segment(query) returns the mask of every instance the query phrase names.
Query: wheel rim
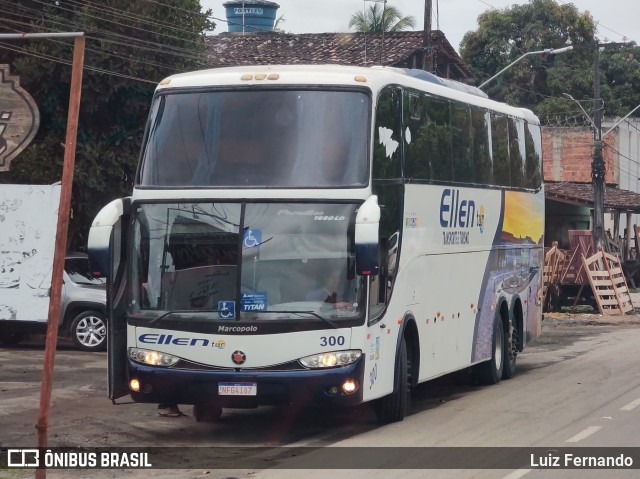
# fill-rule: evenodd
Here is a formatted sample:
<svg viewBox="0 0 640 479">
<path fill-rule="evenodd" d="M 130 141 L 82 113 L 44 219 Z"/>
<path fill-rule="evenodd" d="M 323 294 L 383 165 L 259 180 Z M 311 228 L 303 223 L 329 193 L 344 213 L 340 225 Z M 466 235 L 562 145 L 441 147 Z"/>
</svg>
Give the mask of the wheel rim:
<svg viewBox="0 0 640 479">
<path fill-rule="evenodd" d="M 104 341 L 106 334 L 106 326 L 102 319 L 96 316 L 91 315 L 82 319 L 78 324 L 76 328 L 76 336 L 78 340 L 83 346 L 90 347 L 95 347 L 100 345 Z"/>
<path fill-rule="evenodd" d="M 503 330 L 499 325 L 496 329 L 496 336 L 495 359 L 495 363 L 496 371 L 500 371 L 502 366 L 503 356 L 503 345 L 504 343 Z"/>
</svg>

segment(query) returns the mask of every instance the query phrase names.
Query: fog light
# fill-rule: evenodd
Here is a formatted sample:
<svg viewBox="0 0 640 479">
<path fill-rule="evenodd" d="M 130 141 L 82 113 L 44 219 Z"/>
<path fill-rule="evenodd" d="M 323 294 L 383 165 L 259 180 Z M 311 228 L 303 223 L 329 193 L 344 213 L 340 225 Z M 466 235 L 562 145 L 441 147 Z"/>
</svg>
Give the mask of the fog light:
<svg viewBox="0 0 640 479">
<path fill-rule="evenodd" d="M 135 392 L 139 392 L 140 390 L 140 384 L 138 380 L 136 379 L 131 379 L 130 382 L 130 389 Z"/>
<path fill-rule="evenodd" d="M 331 386 L 328 390 L 329 394 L 334 395 L 338 393 L 338 387 L 336 386 Z"/>
<path fill-rule="evenodd" d="M 342 386 L 342 389 L 345 394 L 351 394 L 355 392 L 358 388 L 358 382 L 354 380 L 349 379 L 344 382 Z"/>
</svg>

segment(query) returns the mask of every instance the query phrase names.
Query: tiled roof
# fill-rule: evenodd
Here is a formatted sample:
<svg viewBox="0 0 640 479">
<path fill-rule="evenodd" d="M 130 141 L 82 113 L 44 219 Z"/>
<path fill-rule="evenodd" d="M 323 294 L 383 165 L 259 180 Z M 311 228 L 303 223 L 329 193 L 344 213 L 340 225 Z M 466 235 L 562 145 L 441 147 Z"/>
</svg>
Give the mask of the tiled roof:
<svg viewBox="0 0 640 479">
<path fill-rule="evenodd" d="M 545 182 L 545 198 L 567 203 L 575 204 L 592 208 L 594 199 L 594 191 L 592 183 L 557 182 Z M 640 213 L 640 194 L 610 186 L 606 186 L 604 196 L 604 207 L 608 210 L 616 210 L 629 211 Z"/>
<path fill-rule="evenodd" d="M 410 31 L 406 32 L 386 32 L 383 39 L 381 33 L 330 33 L 308 34 L 287 34 L 270 32 L 250 33 L 224 33 L 207 37 L 209 63 L 211 67 L 233 66 L 255 64 L 324 64 L 372 65 L 379 64 L 414 68 L 419 67 L 408 63 L 414 55 L 422 56 L 423 31 Z M 431 38 L 439 70 L 453 66 L 456 71 L 449 77 L 463 80 L 472 78 L 472 73 L 448 41 L 441 31 L 432 31 Z M 381 45 L 385 46 L 381 54 Z"/>
</svg>

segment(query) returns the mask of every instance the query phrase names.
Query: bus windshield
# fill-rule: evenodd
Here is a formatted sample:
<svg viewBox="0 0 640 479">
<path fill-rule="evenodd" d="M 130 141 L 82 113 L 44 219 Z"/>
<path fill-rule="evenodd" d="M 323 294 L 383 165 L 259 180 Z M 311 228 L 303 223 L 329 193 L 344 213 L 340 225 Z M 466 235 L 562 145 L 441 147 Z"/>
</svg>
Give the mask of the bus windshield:
<svg viewBox="0 0 640 479">
<path fill-rule="evenodd" d="M 143 151 L 137 184 L 142 187 L 181 187 L 359 187 L 366 186 L 368 179 L 368 145 L 371 99 L 364 91 L 330 90 L 250 90 L 181 92 L 172 90 L 155 97 L 151 110 L 149 128 Z"/>
<path fill-rule="evenodd" d="M 168 315 L 180 314 L 197 320 L 289 320 L 312 321 L 329 319 L 329 323 L 360 317 L 365 310 L 363 282 L 354 274 L 353 229 L 357 204 L 237 203 L 176 203 L 139 205 L 136 210 L 134 233 L 134 260 L 132 271 L 132 314 L 147 317 L 152 321 Z"/>
</svg>

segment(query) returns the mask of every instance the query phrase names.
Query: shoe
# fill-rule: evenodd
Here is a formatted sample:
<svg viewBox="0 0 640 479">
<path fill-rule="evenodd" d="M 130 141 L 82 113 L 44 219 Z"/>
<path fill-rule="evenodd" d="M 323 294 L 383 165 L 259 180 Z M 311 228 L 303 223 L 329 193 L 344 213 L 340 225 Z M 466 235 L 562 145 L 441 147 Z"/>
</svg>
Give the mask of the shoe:
<svg viewBox="0 0 640 479">
<path fill-rule="evenodd" d="M 177 408 L 173 407 L 172 408 L 168 408 L 161 410 L 158 412 L 159 416 L 164 417 L 168 417 L 173 418 L 185 416 L 184 417 L 188 416 Z"/>
</svg>

